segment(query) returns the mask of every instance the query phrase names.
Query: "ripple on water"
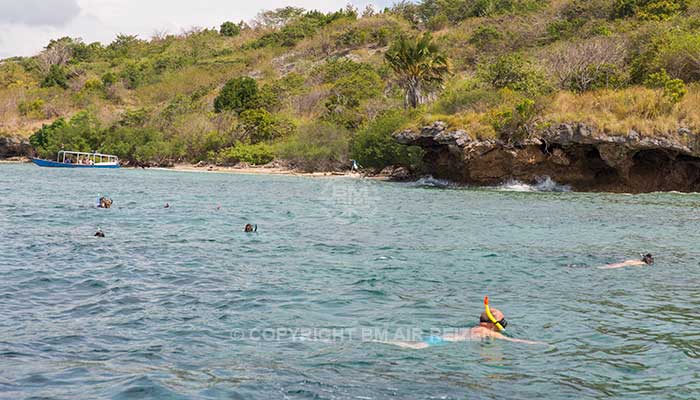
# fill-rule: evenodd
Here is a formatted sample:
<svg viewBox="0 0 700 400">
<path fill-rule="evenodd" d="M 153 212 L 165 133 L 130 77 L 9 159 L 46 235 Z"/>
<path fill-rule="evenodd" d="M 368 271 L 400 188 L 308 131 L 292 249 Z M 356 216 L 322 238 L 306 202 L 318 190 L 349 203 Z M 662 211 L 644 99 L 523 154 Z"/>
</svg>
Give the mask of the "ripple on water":
<svg viewBox="0 0 700 400">
<path fill-rule="evenodd" d="M 328 201 L 328 180 L 293 177 L 171 173 L 166 171 L 56 171 L 21 165 L 0 166 L 0 397 L 27 398 L 180 398 L 459 399 L 568 398 L 697 399 L 700 393 L 697 362 L 700 357 L 700 303 L 697 232 L 700 196 L 681 194 L 620 195 L 513 191 L 497 188 L 476 190 L 427 179 L 415 184 L 332 181 L 339 194 L 358 195 L 372 207 L 349 208 L 350 201 Z M 546 342 L 546 346 L 529 346 L 499 341 L 459 343 L 416 351 L 361 340 L 363 329 L 374 335 L 397 334 L 403 329 L 442 329 L 469 327 L 478 322 L 484 294 L 509 317 L 508 335 Z M 657 264 L 652 268 L 606 271 L 594 267 L 635 256 L 644 250 L 656 254 Z M 93 208 L 96 193 L 109 193 L 116 205 L 108 211 Z M 245 235 L 240 228 L 250 221 L 261 227 L 256 235 Z M 91 237 L 98 226 L 108 234 L 104 240 Z M 74 188 L 57 196 L 56 187 Z M 282 335 L 295 328 L 299 336 Z M 254 334 L 273 333 L 264 340 Z"/>
</svg>

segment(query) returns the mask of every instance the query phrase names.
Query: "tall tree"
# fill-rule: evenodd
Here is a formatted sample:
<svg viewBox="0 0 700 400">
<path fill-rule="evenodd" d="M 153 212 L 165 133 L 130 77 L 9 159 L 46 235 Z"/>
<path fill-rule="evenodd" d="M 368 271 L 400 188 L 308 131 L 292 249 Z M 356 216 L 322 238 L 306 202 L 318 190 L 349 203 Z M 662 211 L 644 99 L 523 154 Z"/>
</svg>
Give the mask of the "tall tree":
<svg viewBox="0 0 700 400">
<path fill-rule="evenodd" d="M 405 98 L 406 105 L 415 108 L 427 100 L 428 95 L 442 86 L 446 74 L 450 73 L 451 65 L 448 59 L 433 41 L 429 32 L 417 38 L 400 37 L 385 54 L 385 60 L 395 73 L 399 83 L 404 89 L 406 93 Z"/>
</svg>

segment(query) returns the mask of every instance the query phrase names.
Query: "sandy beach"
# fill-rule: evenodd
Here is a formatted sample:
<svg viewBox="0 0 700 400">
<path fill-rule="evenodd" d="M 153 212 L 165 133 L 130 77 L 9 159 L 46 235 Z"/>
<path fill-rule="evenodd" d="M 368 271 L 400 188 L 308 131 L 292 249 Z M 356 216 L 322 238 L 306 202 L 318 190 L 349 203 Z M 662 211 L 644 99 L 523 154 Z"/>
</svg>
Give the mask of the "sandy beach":
<svg viewBox="0 0 700 400">
<path fill-rule="evenodd" d="M 30 163 L 31 161 L 32 160 L 26 157 L 9 157 L 11 158 L 0 159 L 0 164 L 11 164 Z"/>
<path fill-rule="evenodd" d="M 312 177 L 318 178 L 329 177 L 344 177 L 363 178 L 379 180 L 388 180 L 390 177 L 383 175 L 376 175 L 370 176 L 359 173 L 345 172 L 304 172 L 282 167 L 270 167 L 260 166 L 256 167 L 248 166 L 244 167 L 211 165 L 199 166 L 192 164 L 183 163 L 168 167 L 150 167 L 145 169 L 151 169 L 184 172 L 221 173 L 246 174 L 273 175 L 282 175 Z M 12 157 L 14 158 L 0 159 L 0 164 L 12 164 L 31 163 L 31 159 L 24 157 Z M 139 168 L 137 167 L 122 167 L 125 168 Z"/>
<path fill-rule="evenodd" d="M 208 166 L 198 166 L 191 164 L 177 164 L 171 167 L 157 168 L 164 170 L 187 172 L 229 173 L 240 174 L 282 175 L 313 177 L 321 178 L 324 177 L 351 177 L 385 180 L 389 178 L 386 176 L 367 176 L 360 173 L 344 172 L 303 172 L 287 168 L 279 167 L 263 167 L 265 166 L 253 167 L 249 166 L 245 167 L 206 165 Z"/>
</svg>

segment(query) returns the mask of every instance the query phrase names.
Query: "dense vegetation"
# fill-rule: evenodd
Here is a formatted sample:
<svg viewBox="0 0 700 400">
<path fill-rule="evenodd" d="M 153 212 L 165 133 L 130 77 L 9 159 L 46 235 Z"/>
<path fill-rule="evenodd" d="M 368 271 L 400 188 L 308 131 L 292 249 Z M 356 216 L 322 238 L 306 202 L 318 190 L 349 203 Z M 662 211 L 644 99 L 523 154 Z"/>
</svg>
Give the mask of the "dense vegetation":
<svg viewBox="0 0 700 400">
<path fill-rule="evenodd" d="M 249 23 L 224 22 L 219 29 L 192 29 L 177 35 L 158 33 L 148 40 L 121 34 L 108 46 L 67 37 L 53 40 L 36 57 L 7 59 L 0 63 L 0 134 L 31 134 L 31 141 L 41 156 L 52 157 L 60 149 L 108 151 L 134 163 L 212 162 L 265 164 L 278 157 L 306 170 L 345 167 L 351 157 L 370 168 L 416 164 L 421 151 L 396 146 L 390 136 L 395 130 L 441 120 L 481 138 L 519 139 L 558 122 L 586 122 L 612 134 L 626 134 L 631 128 L 648 135 L 661 135 L 684 128 L 700 132 L 700 0 L 423 0 L 416 3 L 403 1 L 381 11 L 347 8 L 330 14 L 290 7 L 265 12 Z"/>
</svg>

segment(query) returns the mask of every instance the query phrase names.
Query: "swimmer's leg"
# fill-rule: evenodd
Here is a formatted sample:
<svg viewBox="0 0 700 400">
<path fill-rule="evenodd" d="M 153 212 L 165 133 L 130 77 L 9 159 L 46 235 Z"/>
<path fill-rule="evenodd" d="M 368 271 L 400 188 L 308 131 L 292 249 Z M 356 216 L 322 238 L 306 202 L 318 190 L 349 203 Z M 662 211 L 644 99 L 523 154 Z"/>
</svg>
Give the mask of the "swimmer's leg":
<svg viewBox="0 0 700 400">
<path fill-rule="evenodd" d="M 400 347 L 404 348 L 417 349 L 422 349 L 426 348 L 430 346 L 428 343 L 424 342 L 420 342 L 398 341 L 374 341 L 375 343 L 379 343 L 391 345 Z"/>
</svg>

